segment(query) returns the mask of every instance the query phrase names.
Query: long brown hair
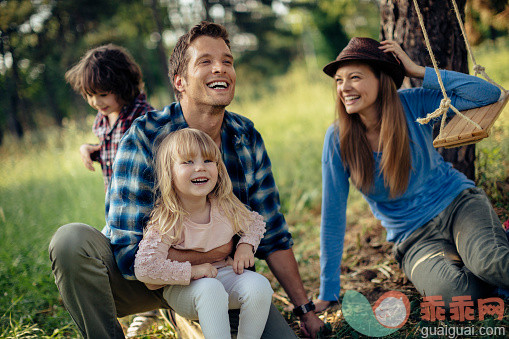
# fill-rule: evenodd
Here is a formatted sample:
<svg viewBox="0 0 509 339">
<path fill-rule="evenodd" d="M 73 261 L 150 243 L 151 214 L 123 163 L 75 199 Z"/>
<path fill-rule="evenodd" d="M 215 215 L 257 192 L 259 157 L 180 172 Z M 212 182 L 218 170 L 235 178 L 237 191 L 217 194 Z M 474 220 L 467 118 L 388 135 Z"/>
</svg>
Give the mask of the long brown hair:
<svg viewBox="0 0 509 339">
<path fill-rule="evenodd" d="M 158 194 L 148 225 L 156 225 L 162 234 L 168 232 L 173 244 L 179 243 L 183 235 L 183 219 L 189 214 L 184 209 L 173 184 L 172 165 L 179 159 L 183 159 L 196 156 L 199 152 L 206 159 L 216 162 L 218 169 L 218 176 L 216 185 L 207 197 L 216 199 L 219 209 L 229 219 L 233 226 L 233 231 L 237 234 L 242 234 L 252 218 L 250 212 L 240 200 L 233 194 L 232 184 L 221 156 L 220 150 L 211 138 L 205 132 L 190 128 L 186 128 L 171 133 L 162 140 L 157 149 L 155 158 L 156 190 Z"/>
<path fill-rule="evenodd" d="M 403 194 L 407 188 L 411 169 L 410 141 L 404 109 L 398 95 L 394 80 L 388 75 L 382 71 L 377 70 L 367 64 L 379 80 L 379 91 L 377 101 L 380 128 L 379 149 L 382 153 L 380 167 L 384 180 L 385 186 L 389 188 L 390 198 Z M 342 161 L 349 170 L 352 181 L 356 187 L 366 193 L 370 191 L 374 183 L 375 167 L 373 152 L 366 136 L 366 128 L 358 114 L 348 114 L 342 102 L 338 96 L 336 100 L 337 116 Z"/>
</svg>

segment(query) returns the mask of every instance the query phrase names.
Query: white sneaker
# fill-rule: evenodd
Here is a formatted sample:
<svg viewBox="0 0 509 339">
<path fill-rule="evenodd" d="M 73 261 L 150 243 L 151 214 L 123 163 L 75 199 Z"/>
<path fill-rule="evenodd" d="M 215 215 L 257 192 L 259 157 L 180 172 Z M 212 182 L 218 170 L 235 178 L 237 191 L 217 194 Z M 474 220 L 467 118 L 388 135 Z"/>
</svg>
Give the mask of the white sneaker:
<svg viewBox="0 0 509 339">
<path fill-rule="evenodd" d="M 152 311 L 146 312 L 138 314 L 132 321 L 127 329 L 126 338 L 132 338 L 146 333 L 158 319 L 159 313 L 157 309 Z"/>
</svg>

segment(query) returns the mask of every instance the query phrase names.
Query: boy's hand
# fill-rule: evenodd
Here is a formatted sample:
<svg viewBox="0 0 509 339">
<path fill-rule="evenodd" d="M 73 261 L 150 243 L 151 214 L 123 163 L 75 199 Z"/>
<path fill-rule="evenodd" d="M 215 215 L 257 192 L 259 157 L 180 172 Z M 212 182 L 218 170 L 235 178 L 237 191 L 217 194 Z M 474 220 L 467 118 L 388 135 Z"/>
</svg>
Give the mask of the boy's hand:
<svg viewBox="0 0 509 339">
<path fill-rule="evenodd" d="M 90 170 L 91 171 L 95 171 L 94 167 L 93 166 L 93 161 L 91 157 L 91 154 L 97 151 L 99 151 L 101 146 L 99 145 L 98 145 L 85 144 L 81 145 L 80 150 L 81 158 L 86 168 Z"/>
<path fill-rule="evenodd" d="M 217 275 L 217 269 L 209 263 L 204 263 L 206 264 L 203 264 L 191 266 L 191 279 L 194 280 L 207 277 L 208 278 L 215 278 Z"/>
<path fill-rule="evenodd" d="M 242 243 L 237 246 L 234 257 L 232 268 L 236 274 L 241 274 L 245 271 L 243 270 L 254 265 L 254 259 L 253 246 L 246 243 Z"/>
</svg>

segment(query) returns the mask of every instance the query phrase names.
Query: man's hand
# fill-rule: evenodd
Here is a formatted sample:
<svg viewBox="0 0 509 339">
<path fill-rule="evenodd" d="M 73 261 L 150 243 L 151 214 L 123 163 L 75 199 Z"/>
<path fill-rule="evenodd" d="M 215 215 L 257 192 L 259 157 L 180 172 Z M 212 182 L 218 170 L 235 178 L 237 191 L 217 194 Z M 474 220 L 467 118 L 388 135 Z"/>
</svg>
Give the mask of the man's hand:
<svg viewBox="0 0 509 339">
<path fill-rule="evenodd" d="M 240 243 L 237 247 L 234 257 L 232 267 L 235 273 L 241 275 L 244 271 L 244 269 L 250 267 L 254 265 L 254 259 L 253 246 L 249 244 L 245 243 Z"/>
<path fill-rule="evenodd" d="M 217 269 L 209 263 L 199 265 L 191 266 L 191 280 L 195 280 L 207 277 L 208 278 L 215 278 L 217 275 Z"/>
<path fill-rule="evenodd" d="M 319 299 L 315 299 L 317 300 L 314 300 L 315 308 L 315 312 L 319 313 L 323 311 L 329 307 L 331 303 L 330 301 L 323 300 Z"/>
<path fill-rule="evenodd" d="M 99 145 L 84 144 L 80 146 L 80 153 L 83 164 L 84 163 L 85 167 L 91 171 L 95 171 L 94 167 L 93 166 L 93 161 L 91 157 L 91 154 L 95 152 L 100 150 L 101 146 Z"/>
<path fill-rule="evenodd" d="M 319 319 L 317 315 L 312 311 L 301 316 L 301 331 L 303 336 L 309 338 L 315 338 L 317 334 L 324 325 L 323 321 Z"/>
<path fill-rule="evenodd" d="M 233 240 L 226 244 L 207 252 L 200 252 L 189 250 L 178 250 L 171 247 L 166 258 L 175 261 L 184 262 L 189 261 L 193 265 L 198 265 L 208 263 L 212 263 L 224 260 L 229 256 L 232 251 L 233 247 Z"/>
<path fill-rule="evenodd" d="M 269 267 L 284 289 L 294 305 L 301 305 L 306 303 L 309 301 L 300 276 L 298 271 L 298 267 L 292 249 L 280 250 L 271 253 L 266 260 Z M 301 322 L 311 338 L 315 338 L 317 333 L 324 324 L 322 320 L 320 320 L 314 312 L 308 312 L 301 317 Z"/>
</svg>

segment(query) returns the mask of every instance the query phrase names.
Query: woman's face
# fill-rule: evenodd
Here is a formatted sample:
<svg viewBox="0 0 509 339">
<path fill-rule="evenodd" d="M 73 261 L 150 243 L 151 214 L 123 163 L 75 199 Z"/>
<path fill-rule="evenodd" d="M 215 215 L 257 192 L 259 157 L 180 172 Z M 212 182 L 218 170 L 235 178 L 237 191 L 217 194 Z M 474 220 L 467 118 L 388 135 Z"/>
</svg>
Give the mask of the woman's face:
<svg viewBox="0 0 509 339">
<path fill-rule="evenodd" d="M 368 65 L 361 63 L 348 63 L 338 68 L 334 77 L 336 81 L 337 91 L 338 98 L 342 101 L 348 114 L 358 113 L 362 115 L 373 115 L 378 116 L 376 104 L 379 88 L 379 80 Z"/>
</svg>

